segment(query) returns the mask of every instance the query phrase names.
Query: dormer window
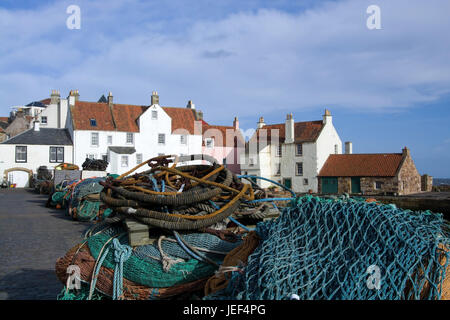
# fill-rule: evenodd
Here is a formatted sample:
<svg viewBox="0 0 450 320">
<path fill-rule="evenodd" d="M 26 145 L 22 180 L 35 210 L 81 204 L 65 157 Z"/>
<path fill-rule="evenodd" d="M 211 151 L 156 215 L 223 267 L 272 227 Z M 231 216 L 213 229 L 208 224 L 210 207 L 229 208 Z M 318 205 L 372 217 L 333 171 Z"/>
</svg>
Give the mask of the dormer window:
<svg viewBox="0 0 450 320">
<path fill-rule="evenodd" d="M 91 118 L 90 121 L 90 125 L 94 127 L 98 126 L 97 125 L 96 119 Z"/>
<path fill-rule="evenodd" d="M 152 110 L 151 115 L 152 115 L 152 119 L 155 120 L 159 119 L 158 118 L 158 114 L 156 110 Z"/>
</svg>

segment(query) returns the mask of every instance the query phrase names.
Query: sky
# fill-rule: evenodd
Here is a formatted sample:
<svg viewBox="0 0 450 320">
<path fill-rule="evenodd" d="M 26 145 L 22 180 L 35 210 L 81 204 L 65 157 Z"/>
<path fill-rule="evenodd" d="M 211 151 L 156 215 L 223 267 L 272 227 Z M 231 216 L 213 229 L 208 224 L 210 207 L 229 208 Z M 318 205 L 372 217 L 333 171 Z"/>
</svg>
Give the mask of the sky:
<svg viewBox="0 0 450 320">
<path fill-rule="evenodd" d="M 50 97 L 51 90 L 58 90 L 66 97 L 71 89 L 78 89 L 82 101 L 97 101 L 101 95 L 111 91 L 117 103 L 149 105 L 152 90 L 158 91 L 162 106 L 184 107 L 190 99 L 204 114 L 204 119 L 211 124 L 230 125 L 236 115 L 244 131 L 255 127 L 260 116 L 264 117 L 266 123 L 284 123 L 287 114 L 292 112 L 295 121 L 321 120 L 325 107 L 331 111 L 334 124 L 343 142 L 352 140 L 354 153 L 383 153 L 400 152 L 403 147 L 409 147 L 420 174 L 426 173 L 438 178 L 450 178 L 450 43 L 448 35 L 450 31 L 450 2 L 445 0 L 344 0 L 340 1 L 246 0 L 171 0 L 163 1 L 115 0 L 103 1 L 1 0 L 0 8 L 0 116 L 7 116 L 11 107 Z M 380 7 L 380 29 L 368 29 L 367 21 L 371 14 L 366 11 L 371 4 Z M 80 7 L 80 29 L 69 29 L 66 23 L 72 13 L 66 10 L 72 4 Z"/>
</svg>

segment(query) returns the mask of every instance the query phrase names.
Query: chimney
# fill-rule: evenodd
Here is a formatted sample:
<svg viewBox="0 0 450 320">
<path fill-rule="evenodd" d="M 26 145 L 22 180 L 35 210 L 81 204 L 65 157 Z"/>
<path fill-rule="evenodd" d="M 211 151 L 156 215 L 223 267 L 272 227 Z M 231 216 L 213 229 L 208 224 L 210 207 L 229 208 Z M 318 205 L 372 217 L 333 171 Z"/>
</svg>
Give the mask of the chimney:
<svg viewBox="0 0 450 320">
<path fill-rule="evenodd" d="M 69 94 L 68 101 L 69 99 L 69 105 L 73 105 L 74 106 L 76 101 L 80 100 L 79 99 L 79 94 L 78 90 L 71 90 Z"/>
<path fill-rule="evenodd" d="M 410 155 L 410 151 L 406 146 L 402 149 L 402 153 L 403 157 L 409 157 Z"/>
<path fill-rule="evenodd" d="M 193 100 L 189 100 L 187 106 L 187 108 L 194 109 L 195 109 L 195 104 L 191 101 Z"/>
<path fill-rule="evenodd" d="M 235 131 L 238 130 L 239 130 L 239 121 L 237 117 L 235 117 L 233 123 L 233 127 Z"/>
<path fill-rule="evenodd" d="M 34 131 L 40 131 L 40 122 L 38 121 L 34 121 Z"/>
<path fill-rule="evenodd" d="M 60 100 L 60 92 L 57 90 L 52 90 L 50 98 L 50 104 L 58 104 Z"/>
<path fill-rule="evenodd" d="M 352 142 L 348 141 L 346 142 L 345 143 L 345 154 L 352 154 Z"/>
<path fill-rule="evenodd" d="M 294 121 L 292 113 L 288 114 L 287 115 L 285 125 L 285 143 L 293 143 L 294 141 Z"/>
<path fill-rule="evenodd" d="M 203 120 L 203 112 L 199 110 L 197 113 L 197 117 L 198 119 L 196 120 Z"/>
<path fill-rule="evenodd" d="M 265 126 L 264 119 L 263 117 L 260 117 L 259 122 L 257 124 L 257 129 L 260 129 Z"/>
<path fill-rule="evenodd" d="M 157 92 L 158 91 L 154 91 L 152 92 L 151 101 L 151 105 L 155 105 L 155 104 L 159 105 L 159 96 Z"/>
<path fill-rule="evenodd" d="M 108 105 L 111 107 L 113 104 L 113 97 L 111 92 L 109 92 L 107 100 L 108 101 Z"/>
<path fill-rule="evenodd" d="M 325 112 L 323 116 L 323 124 L 327 124 L 330 123 L 330 124 L 332 123 L 332 119 L 331 112 L 327 109 L 325 109 Z"/>
</svg>

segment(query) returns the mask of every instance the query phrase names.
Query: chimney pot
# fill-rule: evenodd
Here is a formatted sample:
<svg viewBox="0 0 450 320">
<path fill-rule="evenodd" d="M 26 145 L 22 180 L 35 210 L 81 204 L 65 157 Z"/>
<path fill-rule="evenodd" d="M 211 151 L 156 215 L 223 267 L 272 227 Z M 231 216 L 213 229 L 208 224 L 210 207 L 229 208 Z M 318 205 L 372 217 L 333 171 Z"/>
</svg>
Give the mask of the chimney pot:
<svg viewBox="0 0 450 320">
<path fill-rule="evenodd" d="M 111 92 L 109 92 L 107 100 L 108 100 L 108 105 L 111 107 L 113 104 L 113 97 Z"/>
<path fill-rule="evenodd" d="M 187 106 L 187 108 L 194 109 L 195 109 L 195 104 L 191 101 L 193 100 L 189 100 Z"/>
<path fill-rule="evenodd" d="M 153 91 L 152 93 L 151 100 L 151 105 L 152 105 L 156 104 L 159 105 L 159 96 L 157 91 Z"/>
<path fill-rule="evenodd" d="M 239 128 L 239 122 L 238 117 L 235 117 L 233 122 L 233 126 L 234 130 L 238 130 Z"/>
<path fill-rule="evenodd" d="M 345 143 L 345 154 L 352 154 L 352 142 L 348 141 L 346 142 Z"/>
</svg>

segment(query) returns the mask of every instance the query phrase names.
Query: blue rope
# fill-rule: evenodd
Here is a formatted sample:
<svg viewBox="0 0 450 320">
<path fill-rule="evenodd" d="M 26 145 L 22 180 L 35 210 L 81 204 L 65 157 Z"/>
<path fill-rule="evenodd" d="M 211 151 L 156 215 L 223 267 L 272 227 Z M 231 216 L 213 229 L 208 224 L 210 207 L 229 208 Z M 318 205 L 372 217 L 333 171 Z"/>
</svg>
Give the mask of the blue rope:
<svg viewBox="0 0 450 320">
<path fill-rule="evenodd" d="M 133 249 L 129 246 L 120 244 L 119 239 L 115 238 L 112 243 L 114 250 L 114 259 L 115 263 L 113 287 L 113 299 L 116 300 L 122 298 L 123 288 L 123 264 L 131 255 Z"/>
<path fill-rule="evenodd" d="M 296 196 L 295 192 L 283 185 L 273 180 L 266 178 L 258 176 L 248 175 L 239 175 L 238 178 L 254 179 L 258 179 L 267 181 L 272 183 L 276 185 L 281 187 L 289 192 L 294 196 L 292 197 L 296 197 Z"/>
<path fill-rule="evenodd" d="M 244 229 L 248 232 L 252 231 L 253 230 L 255 229 L 251 229 L 247 227 L 232 217 L 230 216 L 228 217 L 230 220 L 231 221 Z"/>
</svg>

